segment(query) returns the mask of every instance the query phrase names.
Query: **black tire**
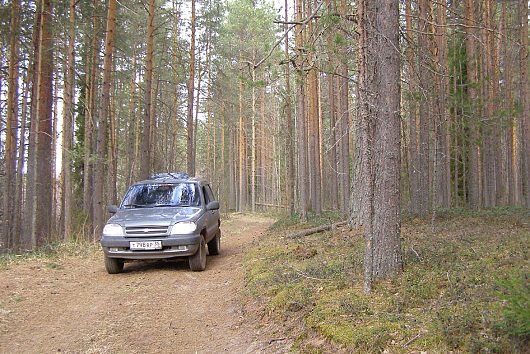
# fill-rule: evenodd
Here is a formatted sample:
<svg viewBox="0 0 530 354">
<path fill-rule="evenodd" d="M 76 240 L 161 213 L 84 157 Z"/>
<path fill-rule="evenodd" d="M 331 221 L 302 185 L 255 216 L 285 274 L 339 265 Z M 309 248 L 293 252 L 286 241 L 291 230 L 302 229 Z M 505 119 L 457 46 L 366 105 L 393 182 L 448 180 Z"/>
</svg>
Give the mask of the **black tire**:
<svg viewBox="0 0 530 354">
<path fill-rule="evenodd" d="M 188 261 L 190 269 L 193 271 L 203 271 L 206 267 L 206 244 L 203 236 L 200 243 L 199 248 L 195 254 L 191 256 L 188 257 Z"/>
<path fill-rule="evenodd" d="M 106 256 L 105 257 L 105 267 L 108 273 L 111 274 L 117 274 L 122 272 L 124 267 L 124 262 L 122 259 L 114 258 L 110 258 Z"/>
<path fill-rule="evenodd" d="M 206 245 L 208 245 L 208 249 L 209 255 L 218 255 L 220 254 L 221 244 L 220 235 L 221 237 L 221 231 L 219 230 L 218 234 Z"/>
</svg>

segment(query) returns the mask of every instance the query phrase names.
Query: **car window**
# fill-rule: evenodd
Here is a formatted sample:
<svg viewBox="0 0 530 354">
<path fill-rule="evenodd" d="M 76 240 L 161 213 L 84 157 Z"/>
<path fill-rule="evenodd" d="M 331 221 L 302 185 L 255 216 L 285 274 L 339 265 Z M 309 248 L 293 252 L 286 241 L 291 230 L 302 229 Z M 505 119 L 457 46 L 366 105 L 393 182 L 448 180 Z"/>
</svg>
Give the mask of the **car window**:
<svg viewBox="0 0 530 354">
<path fill-rule="evenodd" d="M 211 201 L 215 201 L 216 199 L 214 194 L 210 186 L 211 185 L 207 185 L 207 190 L 209 194 L 210 198 Z"/>
<path fill-rule="evenodd" d="M 123 200 L 121 207 L 128 208 L 155 207 L 167 206 L 176 207 L 195 207 L 200 205 L 198 189 L 196 183 L 168 183 L 164 184 L 147 184 L 135 185 L 130 188 Z"/>
<path fill-rule="evenodd" d="M 215 198 L 211 189 L 209 185 L 205 185 L 202 189 L 203 189 L 204 199 L 205 197 L 205 202 L 206 206 L 209 202 L 214 201 L 215 201 Z"/>
</svg>

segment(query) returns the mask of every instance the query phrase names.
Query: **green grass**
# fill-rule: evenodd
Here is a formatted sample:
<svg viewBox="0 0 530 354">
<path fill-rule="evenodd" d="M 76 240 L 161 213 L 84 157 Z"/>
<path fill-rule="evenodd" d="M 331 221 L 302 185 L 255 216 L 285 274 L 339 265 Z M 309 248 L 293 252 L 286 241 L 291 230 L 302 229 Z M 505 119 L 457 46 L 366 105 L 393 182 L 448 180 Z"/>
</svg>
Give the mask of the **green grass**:
<svg viewBox="0 0 530 354">
<path fill-rule="evenodd" d="M 420 219 L 408 217 L 403 222 L 402 231 L 405 272 L 390 280 L 375 284 L 372 294 L 366 295 L 362 289 L 363 263 L 363 236 L 360 230 L 345 230 L 316 234 L 294 240 L 284 237 L 289 232 L 321 223 L 329 223 L 329 219 L 310 220 L 304 226 L 296 225 L 293 219 L 281 220 L 272 228 L 267 237 L 250 251 L 245 260 L 247 288 L 252 295 L 266 300 L 266 312 L 279 322 L 292 323 L 289 328 L 296 337 L 296 350 L 303 352 L 320 352 L 311 339 L 315 333 L 332 345 L 350 352 L 407 352 L 416 351 L 439 352 L 523 352 L 528 344 L 530 253 L 529 213 L 527 209 L 515 208 L 499 208 L 483 211 L 471 211 L 456 209 L 438 211 L 433 226 L 431 218 Z"/>
</svg>

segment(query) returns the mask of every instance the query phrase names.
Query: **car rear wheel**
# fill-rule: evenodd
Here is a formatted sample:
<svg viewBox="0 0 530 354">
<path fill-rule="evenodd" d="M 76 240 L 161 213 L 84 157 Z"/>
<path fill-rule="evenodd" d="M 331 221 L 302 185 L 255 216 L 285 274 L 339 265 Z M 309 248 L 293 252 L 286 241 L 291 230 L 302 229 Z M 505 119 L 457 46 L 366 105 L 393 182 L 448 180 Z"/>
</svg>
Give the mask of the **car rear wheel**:
<svg viewBox="0 0 530 354">
<path fill-rule="evenodd" d="M 206 267 L 206 244 L 203 236 L 200 243 L 199 248 L 196 253 L 188 258 L 189 266 L 192 271 L 203 271 Z"/>
<path fill-rule="evenodd" d="M 208 243 L 208 249 L 209 255 L 219 255 L 221 246 L 220 241 L 221 232 L 219 229 L 219 231 L 215 237 L 209 242 Z"/>
<path fill-rule="evenodd" d="M 105 267 L 108 273 L 111 274 L 117 274 L 123 271 L 124 266 L 124 262 L 122 259 L 114 258 L 110 258 L 106 256 L 105 257 Z"/>
</svg>

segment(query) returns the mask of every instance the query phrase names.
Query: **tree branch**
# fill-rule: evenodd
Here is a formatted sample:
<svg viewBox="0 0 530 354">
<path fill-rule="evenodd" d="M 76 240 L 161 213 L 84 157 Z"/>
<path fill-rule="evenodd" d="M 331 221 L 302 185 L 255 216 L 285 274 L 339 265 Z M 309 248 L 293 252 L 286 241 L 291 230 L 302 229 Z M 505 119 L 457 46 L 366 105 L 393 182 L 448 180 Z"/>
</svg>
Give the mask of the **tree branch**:
<svg viewBox="0 0 530 354">
<path fill-rule="evenodd" d="M 312 14 L 305 19 L 300 23 L 294 22 L 287 31 L 285 31 L 283 35 L 280 38 L 274 45 L 267 54 L 267 55 L 262 58 L 258 63 L 254 64 L 253 65 L 255 69 L 259 67 L 262 64 L 272 55 L 274 51 L 282 42 L 291 30 L 298 25 L 302 25 L 302 28 L 306 25 L 313 19 L 315 18 L 317 13 L 323 5 L 323 1 L 320 1 L 317 5 L 315 9 Z"/>
</svg>

